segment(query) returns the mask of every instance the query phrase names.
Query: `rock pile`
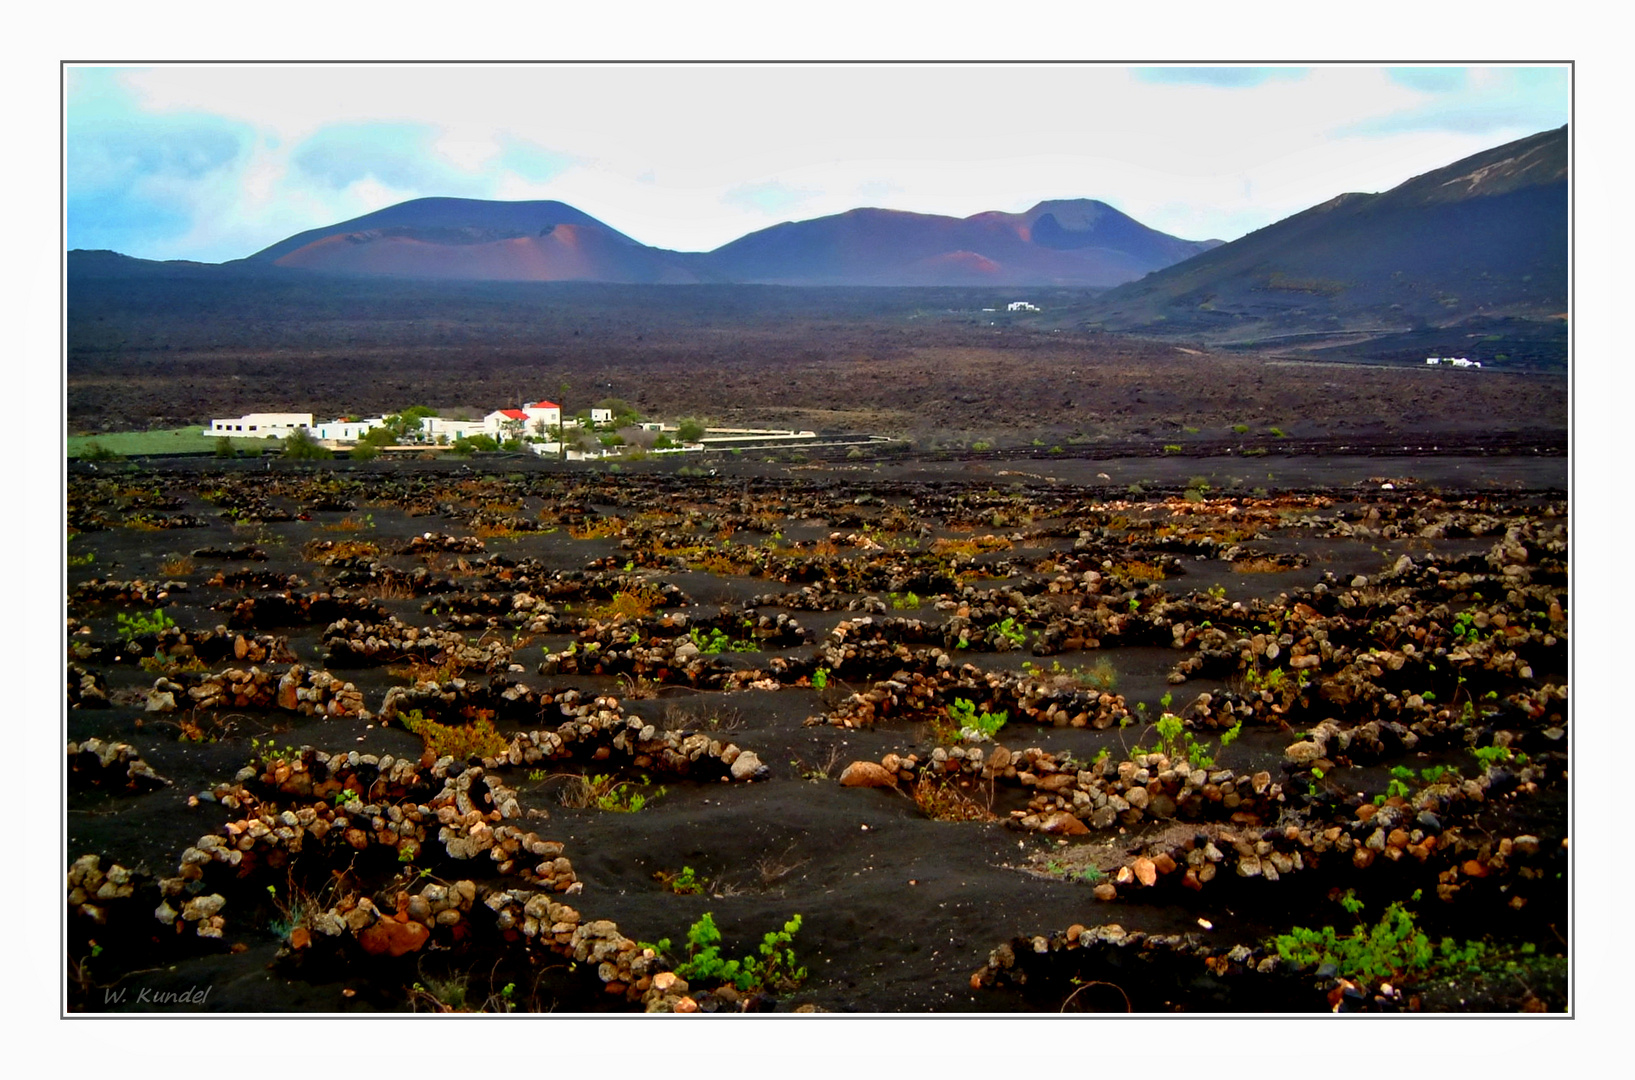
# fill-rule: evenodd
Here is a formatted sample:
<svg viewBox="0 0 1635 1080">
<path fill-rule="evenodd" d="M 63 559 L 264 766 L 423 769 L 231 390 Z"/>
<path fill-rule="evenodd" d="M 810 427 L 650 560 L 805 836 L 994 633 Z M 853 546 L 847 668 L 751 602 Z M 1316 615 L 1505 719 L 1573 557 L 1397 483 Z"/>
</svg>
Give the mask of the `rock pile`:
<svg viewBox="0 0 1635 1080">
<path fill-rule="evenodd" d="M 78 743 L 68 742 L 66 748 L 70 778 L 77 784 L 98 787 L 117 787 L 135 791 L 147 791 L 170 785 L 170 781 L 158 775 L 139 755 L 138 750 L 126 743 L 89 738 Z"/>
</svg>

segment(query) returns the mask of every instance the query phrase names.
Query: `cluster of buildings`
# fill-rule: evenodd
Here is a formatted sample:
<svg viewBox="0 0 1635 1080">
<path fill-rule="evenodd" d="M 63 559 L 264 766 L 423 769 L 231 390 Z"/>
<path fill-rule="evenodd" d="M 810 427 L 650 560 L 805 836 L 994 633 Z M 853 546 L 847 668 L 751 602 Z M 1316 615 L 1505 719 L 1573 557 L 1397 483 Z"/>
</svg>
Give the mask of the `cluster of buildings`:
<svg viewBox="0 0 1635 1080">
<path fill-rule="evenodd" d="M 1473 361 L 1467 358 L 1449 358 L 1427 357 L 1425 363 L 1430 366 L 1443 365 L 1450 365 L 1457 368 L 1482 368 L 1481 361 Z"/>
<path fill-rule="evenodd" d="M 543 399 L 520 407 L 496 410 L 477 420 L 463 420 L 429 416 L 418 419 L 418 431 L 403 432 L 397 441 L 423 445 L 449 445 L 460 439 L 487 436 L 501 443 L 515 439 L 537 454 L 555 456 L 563 452 L 562 414 L 560 405 Z M 240 417 L 213 419 L 204 434 L 211 436 L 285 438 L 301 430 L 323 445 L 336 448 L 357 444 L 372 430 L 387 426 L 386 416 L 316 422 L 312 413 L 266 413 L 249 413 Z M 592 426 L 613 423 L 612 409 L 590 409 Z M 601 448 L 585 451 L 571 444 L 566 454 L 571 458 L 597 455 Z M 663 431 L 660 423 L 639 424 L 644 430 Z"/>
</svg>

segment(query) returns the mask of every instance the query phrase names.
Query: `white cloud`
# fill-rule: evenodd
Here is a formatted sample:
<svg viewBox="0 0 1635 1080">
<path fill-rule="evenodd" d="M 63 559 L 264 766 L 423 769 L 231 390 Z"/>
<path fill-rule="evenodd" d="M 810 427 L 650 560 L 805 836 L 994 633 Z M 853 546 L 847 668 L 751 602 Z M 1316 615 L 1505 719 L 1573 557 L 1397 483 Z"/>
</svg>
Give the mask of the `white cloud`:
<svg viewBox="0 0 1635 1080">
<path fill-rule="evenodd" d="M 226 220 L 197 223 L 186 235 L 198 258 L 233 258 L 310 227 L 363 213 L 369 200 L 444 194 L 563 200 L 646 243 L 686 250 L 708 249 L 779 220 L 841 212 L 861 204 L 963 216 L 986 210 L 1019 211 L 1045 198 L 1097 197 L 1166 232 L 1228 239 L 1349 190 L 1376 190 L 1541 127 L 1522 124 L 1567 110 L 1564 86 L 1522 86 L 1510 73 L 1474 69 L 1462 80 L 1434 69 L 1395 79 L 1383 68 L 1344 65 L 1222 76 L 1196 72 L 1162 82 L 1116 66 L 1011 64 L 895 66 L 343 66 L 163 67 L 120 74 L 144 116 L 207 115 L 244 125 L 259 136 L 248 163 L 210 179 L 223 189 L 195 201 Z M 1476 121 L 1454 115 L 1433 131 L 1442 100 L 1452 109 L 1488 108 Z M 226 250 L 230 239 L 253 236 L 247 250 Z M 312 170 L 334 186 L 321 192 Z M 185 255 L 173 237 L 166 254 Z"/>
</svg>

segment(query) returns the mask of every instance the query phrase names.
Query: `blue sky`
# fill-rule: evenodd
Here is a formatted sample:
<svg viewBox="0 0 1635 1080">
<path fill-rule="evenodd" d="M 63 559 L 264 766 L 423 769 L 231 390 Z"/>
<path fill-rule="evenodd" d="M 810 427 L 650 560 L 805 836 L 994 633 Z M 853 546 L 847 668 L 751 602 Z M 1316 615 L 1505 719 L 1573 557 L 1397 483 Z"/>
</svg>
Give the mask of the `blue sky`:
<svg viewBox="0 0 1635 1080">
<path fill-rule="evenodd" d="M 135 68 L 70 66 L 64 75 L 67 243 L 70 248 L 109 248 L 140 257 L 219 261 L 245 256 L 296 232 L 348 219 L 409 198 L 434 195 L 565 201 L 647 244 L 704 251 L 761 227 L 868 205 L 963 216 L 987 210 L 1020 211 L 1043 199 L 1096 197 L 1161 230 L 1191 239 L 1231 239 L 1348 190 L 1378 191 L 1474 152 L 1568 121 L 1569 69 L 1557 67 L 968 65 L 707 65 L 383 66 L 187 65 Z"/>
</svg>

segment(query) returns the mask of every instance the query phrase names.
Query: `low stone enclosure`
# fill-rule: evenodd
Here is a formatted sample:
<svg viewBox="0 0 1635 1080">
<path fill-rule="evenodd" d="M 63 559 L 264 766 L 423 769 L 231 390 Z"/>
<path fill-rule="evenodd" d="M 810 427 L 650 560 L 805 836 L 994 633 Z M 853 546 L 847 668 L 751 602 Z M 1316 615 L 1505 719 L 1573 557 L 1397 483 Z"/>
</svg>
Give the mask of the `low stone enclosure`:
<svg viewBox="0 0 1635 1080">
<path fill-rule="evenodd" d="M 69 1007 L 101 1009 L 152 964 L 266 963 L 315 988 L 371 970 L 373 987 L 336 989 L 329 1009 L 781 1010 L 1533 1010 L 1565 1007 L 1569 654 L 1565 505 L 1558 494 L 1429 490 L 1400 475 L 1343 488 L 1248 494 L 1200 485 L 1135 493 L 1050 484 L 461 474 L 405 469 L 358 480 L 333 471 L 74 473 L 69 481 L 68 709 Z M 785 872 L 733 878 L 733 836 L 789 840 Z M 895 911 L 894 949 L 848 927 L 877 901 Z M 929 949 L 954 897 L 974 908 L 947 949 Z M 152 816 L 140 843 L 116 826 L 126 813 Z M 251 1005 L 270 1011 L 315 1007 L 292 998 Z M 760 936 L 780 910 L 798 930 Z"/>
</svg>

